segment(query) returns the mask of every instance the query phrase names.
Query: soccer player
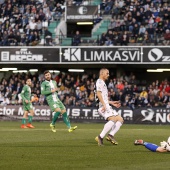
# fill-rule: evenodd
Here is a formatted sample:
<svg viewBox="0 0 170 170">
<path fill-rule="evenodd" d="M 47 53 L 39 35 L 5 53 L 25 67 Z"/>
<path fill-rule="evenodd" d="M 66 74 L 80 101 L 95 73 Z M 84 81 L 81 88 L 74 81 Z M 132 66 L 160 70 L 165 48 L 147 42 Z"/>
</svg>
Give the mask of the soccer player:
<svg viewBox="0 0 170 170">
<path fill-rule="evenodd" d="M 105 82 L 108 79 L 109 75 L 109 70 L 105 68 L 102 68 L 99 73 L 99 78 L 96 83 L 96 90 L 95 95 L 96 93 L 96 99 L 99 100 L 99 107 L 98 111 L 100 115 L 104 117 L 104 118 L 107 122 L 104 126 L 103 130 L 102 131 L 95 139 L 98 143 L 99 146 L 103 146 L 103 139 L 108 132 L 110 132 L 109 133 L 105 139 L 115 145 L 119 144 L 118 143 L 115 139 L 114 136 L 118 131 L 122 125 L 123 123 L 123 118 L 116 112 L 112 109 L 111 105 L 116 106 L 114 107 L 119 108 L 120 106 L 120 102 L 118 101 L 109 101 L 108 98 L 108 90 L 106 85 Z"/>
<path fill-rule="evenodd" d="M 42 82 L 41 87 L 41 94 L 46 96 L 46 99 L 49 106 L 52 111 L 55 112 L 54 117 L 53 115 L 52 123 L 50 125 L 52 132 L 56 132 L 55 125 L 56 122 L 60 114 L 62 114 L 62 115 L 64 122 L 68 128 L 69 133 L 70 132 L 74 131 L 77 127 L 78 126 L 71 127 L 71 125 L 69 119 L 67 115 L 66 109 L 62 102 L 59 99 L 57 93 L 58 89 L 55 81 L 51 79 L 51 74 L 47 69 L 44 73 L 45 79 L 46 80 Z"/>
<path fill-rule="evenodd" d="M 167 141 L 166 143 L 166 141 L 160 142 L 160 146 L 157 145 L 152 143 L 146 142 L 141 139 L 137 140 L 135 140 L 134 145 L 139 145 L 146 146 L 144 147 L 153 152 L 169 152 L 170 150 L 170 136 Z"/>
<path fill-rule="evenodd" d="M 26 128 L 34 128 L 34 126 L 32 124 L 32 119 L 34 115 L 34 112 L 33 107 L 31 101 L 31 88 L 30 88 L 32 83 L 30 78 L 29 77 L 26 81 L 26 85 L 23 88 L 20 95 L 22 99 L 23 104 L 24 114 L 22 119 L 22 123 L 21 128 L 25 129 Z M 26 126 L 26 120 L 28 116 L 28 123 Z M 30 113 L 29 117 L 28 114 L 28 113 Z"/>
</svg>

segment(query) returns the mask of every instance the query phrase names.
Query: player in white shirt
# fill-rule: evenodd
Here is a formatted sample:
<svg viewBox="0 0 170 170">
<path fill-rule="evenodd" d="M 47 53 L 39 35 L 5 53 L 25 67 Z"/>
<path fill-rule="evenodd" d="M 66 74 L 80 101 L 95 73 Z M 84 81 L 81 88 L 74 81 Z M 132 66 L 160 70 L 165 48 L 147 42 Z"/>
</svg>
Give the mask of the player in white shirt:
<svg viewBox="0 0 170 170">
<path fill-rule="evenodd" d="M 104 126 L 104 127 L 101 133 L 95 139 L 98 143 L 99 146 L 103 146 L 103 139 L 108 132 L 110 132 L 109 133 L 106 138 L 107 140 L 113 144 L 117 145 L 118 144 L 114 137 L 114 136 L 120 128 L 123 122 L 123 118 L 115 111 L 112 109 L 111 105 L 116 106 L 114 107 L 119 108 L 120 106 L 120 102 L 118 101 L 109 101 L 108 98 L 108 90 L 106 85 L 105 82 L 108 79 L 109 75 L 109 70 L 105 68 L 102 68 L 99 73 L 99 78 L 96 83 L 96 99 L 99 100 L 99 107 L 98 111 L 100 115 L 104 117 L 104 118 L 107 122 Z"/>
</svg>

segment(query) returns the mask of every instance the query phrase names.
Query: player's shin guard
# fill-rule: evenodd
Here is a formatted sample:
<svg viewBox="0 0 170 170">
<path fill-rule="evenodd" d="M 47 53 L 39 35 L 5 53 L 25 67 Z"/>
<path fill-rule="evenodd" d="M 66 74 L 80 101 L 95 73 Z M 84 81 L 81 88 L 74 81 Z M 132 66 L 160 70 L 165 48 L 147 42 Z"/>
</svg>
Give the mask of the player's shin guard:
<svg viewBox="0 0 170 170">
<path fill-rule="evenodd" d="M 155 144 L 151 143 L 144 142 L 144 146 L 149 150 L 153 152 L 157 152 L 156 151 L 159 146 Z"/>
<path fill-rule="evenodd" d="M 64 123 L 65 123 L 68 128 L 72 127 L 71 126 L 69 118 L 67 114 L 67 112 L 66 112 L 62 114 Z"/>
<path fill-rule="evenodd" d="M 54 115 L 54 116 L 52 120 L 52 125 L 55 125 L 55 123 L 57 120 L 60 114 L 60 112 L 56 112 Z"/>
<path fill-rule="evenodd" d="M 109 132 L 112 127 L 113 125 L 114 127 L 115 122 L 110 120 L 111 121 L 109 121 L 105 124 L 103 129 L 100 135 L 101 138 L 105 138 L 104 137 L 108 132 L 108 130 Z"/>
</svg>

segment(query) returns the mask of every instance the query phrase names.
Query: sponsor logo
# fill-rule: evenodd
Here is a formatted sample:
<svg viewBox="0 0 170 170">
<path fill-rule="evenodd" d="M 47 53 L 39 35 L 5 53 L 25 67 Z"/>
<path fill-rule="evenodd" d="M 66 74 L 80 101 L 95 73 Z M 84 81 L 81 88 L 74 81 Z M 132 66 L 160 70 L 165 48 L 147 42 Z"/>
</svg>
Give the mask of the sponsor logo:
<svg viewBox="0 0 170 170">
<path fill-rule="evenodd" d="M 152 109 L 148 109 L 146 110 L 142 110 L 141 113 L 144 117 L 141 121 L 148 121 L 153 122 L 153 120 L 152 120 L 154 115 L 154 111 Z"/>
<path fill-rule="evenodd" d="M 165 109 L 160 108 L 158 109 L 153 109 L 141 110 L 141 114 L 142 114 L 144 118 L 140 121 L 144 122 L 148 121 L 150 122 L 161 123 L 165 123 L 170 122 L 170 109 L 163 108 Z"/>
<path fill-rule="evenodd" d="M 15 54 L 10 54 L 10 52 L 8 51 L 2 51 L 1 54 L 1 61 L 43 61 L 43 55 L 41 54 L 32 54 L 31 50 L 30 52 L 27 48 L 23 49 L 20 49 L 20 51 L 16 51 Z"/>
<path fill-rule="evenodd" d="M 150 50 L 148 54 L 148 59 L 151 61 L 155 62 L 156 61 L 160 61 L 161 60 L 165 62 L 170 61 L 170 56 L 163 56 L 163 52 L 159 49 L 158 48 L 154 48 Z"/>
<path fill-rule="evenodd" d="M 84 6 L 82 6 L 77 9 L 79 10 L 77 10 L 80 15 L 84 15 L 87 14 L 88 11 L 86 7 Z"/>
<path fill-rule="evenodd" d="M 167 109 L 163 108 L 165 109 L 159 108 L 155 110 L 156 116 L 155 120 L 157 124 L 158 123 L 168 123 L 166 122 L 170 123 L 170 109 Z"/>
<path fill-rule="evenodd" d="M 141 62 L 140 49 L 141 48 L 124 48 L 100 49 L 85 48 L 81 49 L 77 48 L 69 48 L 67 49 L 63 49 L 64 52 L 63 53 L 62 62 L 66 62 L 71 61 L 76 62 L 74 61 L 87 62 L 126 62 Z"/>
<path fill-rule="evenodd" d="M 68 48 L 70 49 L 66 49 L 63 55 L 64 55 L 64 59 L 67 61 L 81 61 L 81 49 L 74 48 L 76 49 L 72 48 Z"/>
</svg>

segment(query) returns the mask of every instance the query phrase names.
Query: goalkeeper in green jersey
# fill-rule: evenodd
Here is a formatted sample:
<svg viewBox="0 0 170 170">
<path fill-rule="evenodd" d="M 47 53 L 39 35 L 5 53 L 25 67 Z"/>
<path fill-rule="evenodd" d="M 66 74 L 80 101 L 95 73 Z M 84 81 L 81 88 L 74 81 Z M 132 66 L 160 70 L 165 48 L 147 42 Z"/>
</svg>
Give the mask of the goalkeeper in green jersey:
<svg viewBox="0 0 170 170">
<path fill-rule="evenodd" d="M 34 126 L 32 124 L 32 120 L 34 113 L 33 107 L 31 101 L 31 87 L 30 89 L 32 82 L 31 83 L 31 79 L 28 78 L 26 81 L 26 85 L 23 88 L 21 93 L 22 103 L 23 103 L 24 115 L 23 115 L 21 128 L 34 128 Z M 26 126 L 26 120 L 28 116 L 28 123 Z M 28 113 L 30 113 L 29 117 L 28 114 Z"/>
<path fill-rule="evenodd" d="M 67 125 L 68 129 L 69 133 L 70 132 L 74 131 L 77 127 L 78 126 L 71 127 L 71 125 L 67 114 L 66 109 L 62 102 L 59 99 L 56 91 L 58 90 L 56 83 L 57 82 L 51 79 L 51 74 L 48 70 L 44 72 L 45 82 L 44 80 L 41 84 L 41 94 L 44 95 L 45 95 L 47 102 L 50 108 L 53 112 L 55 112 L 53 117 L 52 122 L 50 125 L 52 132 L 56 132 L 55 125 L 56 121 L 61 113 L 65 124 Z"/>
</svg>

